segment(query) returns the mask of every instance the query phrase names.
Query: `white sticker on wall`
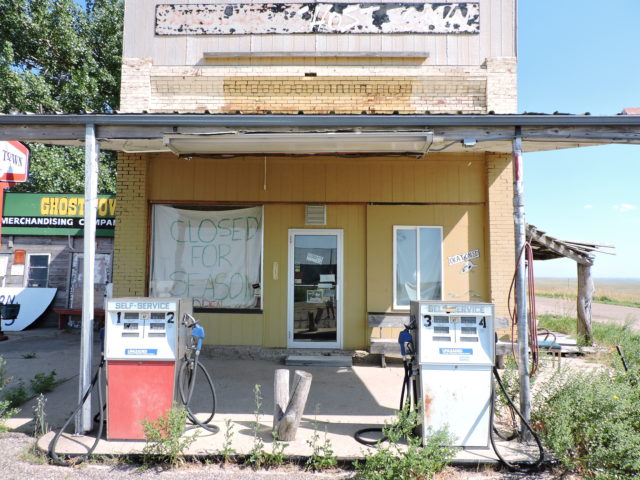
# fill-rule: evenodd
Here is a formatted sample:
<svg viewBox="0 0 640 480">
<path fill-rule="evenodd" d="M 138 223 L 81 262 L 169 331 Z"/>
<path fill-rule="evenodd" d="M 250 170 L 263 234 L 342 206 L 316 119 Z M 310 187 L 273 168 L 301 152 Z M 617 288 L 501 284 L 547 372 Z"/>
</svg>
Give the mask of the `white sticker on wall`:
<svg viewBox="0 0 640 480">
<path fill-rule="evenodd" d="M 448 261 L 449 267 L 459 263 L 468 262 L 473 259 L 480 257 L 479 249 L 475 249 L 467 252 L 451 256 L 448 257 Z"/>
</svg>

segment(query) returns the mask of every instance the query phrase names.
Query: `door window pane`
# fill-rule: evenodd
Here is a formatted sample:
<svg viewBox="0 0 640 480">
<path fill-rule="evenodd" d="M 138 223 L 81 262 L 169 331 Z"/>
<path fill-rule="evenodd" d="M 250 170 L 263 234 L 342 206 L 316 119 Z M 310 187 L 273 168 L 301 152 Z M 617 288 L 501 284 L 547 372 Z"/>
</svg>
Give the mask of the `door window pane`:
<svg viewBox="0 0 640 480">
<path fill-rule="evenodd" d="M 434 228 L 419 228 L 420 242 L 420 300 L 441 300 L 442 272 L 442 250 L 440 229 Z"/>
<path fill-rule="evenodd" d="M 416 229 L 399 229 L 396 230 L 396 279 L 395 283 L 396 301 L 396 305 L 401 306 L 409 306 L 410 300 L 416 300 L 417 270 L 417 254 Z"/>
<path fill-rule="evenodd" d="M 442 292 L 442 232 L 440 227 L 428 227 L 409 226 L 395 228 L 394 245 L 395 276 L 394 285 L 394 308 L 405 308 L 409 306 L 411 300 L 441 300 Z"/>
</svg>

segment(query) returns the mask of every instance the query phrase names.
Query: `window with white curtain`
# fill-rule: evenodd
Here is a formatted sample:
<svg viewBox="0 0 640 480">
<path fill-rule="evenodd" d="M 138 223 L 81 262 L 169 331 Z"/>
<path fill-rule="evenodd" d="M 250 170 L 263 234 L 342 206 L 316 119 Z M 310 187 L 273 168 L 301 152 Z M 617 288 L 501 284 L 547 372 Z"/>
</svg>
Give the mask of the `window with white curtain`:
<svg viewBox="0 0 640 480">
<path fill-rule="evenodd" d="M 394 226 L 394 280 L 393 307 L 399 309 L 408 309 L 411 300 L 442 300 L 442 228 L 427 226 Z"/>
</svg>

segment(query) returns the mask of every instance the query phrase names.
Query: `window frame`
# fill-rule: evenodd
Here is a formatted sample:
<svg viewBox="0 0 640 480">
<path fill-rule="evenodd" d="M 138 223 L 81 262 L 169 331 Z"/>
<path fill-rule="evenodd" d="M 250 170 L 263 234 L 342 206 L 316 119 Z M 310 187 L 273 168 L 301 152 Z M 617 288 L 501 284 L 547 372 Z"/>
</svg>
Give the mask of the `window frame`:
<svg viewBox="0 0 640 480">
<path fill-rule="evenodd" d="M 440 280 L 441 288 L 439 301 L 442 301 L 444 289 L 444 260 L 443 226 L 421 225 L 393 225 L 393 236 L 392 247 L 393 251 L 392 280 L 392 306 L 393 310 L 409 311 L 411 305 L 399 305 L 397 301 L 397 275 L 398 271 L 397 252 L 397 230 L 414 230 L 416 233 L 416 270 L 417 272 L 416 285 L 420 286 L 420 265 L 421 261 L 420 254 L 420 238 L 419 233 L 420 229 L 435 229 L 439 231 L 440 241 Z M 420 296 L 420 288 L 416 288 L 416 294 Z"/>
<path fill-rule="evenodd" d="M 49 277 L 51 258 L 51 253 L 27 253 L 27 256 L 25 268 L 25 272 L 23 284 L 25 288 L 48 288 L 49 282 Z M 30 278 L 31 268 L 31 259 L 35 256 L 39 256 L 46 257 L 47 261 L 46 270 L 46 278 L 45 285 L 36 287 L 29 286 Z M 42 269 L 46 267 L 35 267 L 33 268 Z"/>
</svg>

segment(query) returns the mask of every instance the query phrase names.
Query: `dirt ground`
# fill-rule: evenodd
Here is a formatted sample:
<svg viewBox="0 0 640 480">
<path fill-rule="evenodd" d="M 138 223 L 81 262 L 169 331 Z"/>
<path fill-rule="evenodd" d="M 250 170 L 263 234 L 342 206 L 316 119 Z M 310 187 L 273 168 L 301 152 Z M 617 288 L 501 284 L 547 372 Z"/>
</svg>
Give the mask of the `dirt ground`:
<svg viewBox="0 0 640 480">
<path fill-rule="evenodd" d="M 328 472 L 314 473 L 307 472 L 295 466 L 287 466 L 272 470 L 256 471 L 236 466 L 222 467 L 216 464 L 190 463 L 171 470 L 155 469 L 142 470 L 139 466 L 124 459 L 118 461 L 90 462 L 74 467 L 61 467 L 44 463 L 42 458 L 29 453 L 35 439 L 23 433 L 10 432 L 0 434 L 0 471 L 2 480 L 22 480 L 35 477 L 39 480 L 79 480 L 83 479 L 104 480 L 137 479 L 141 480 L 152 479 L 222 479 L 247 480 L 251 479 L 270 480 L 320 480 L 324 479 L 337 480 L 353 479 L 355 473 L 351 470 L 336 469 Z M 550 472 L 533 474 L 525 473 L 498 472 L 487 467 L 465 469 L 449 468 L 437 475 L 434 480 L 551 480 L 559 477 Z"/>
<path fill-rule="evenodd" d="M 623 325 L 628 322 L 634 331 L 640 332 L 640 308 L 594 303 L 592 306 L 592 318 L 593 322 L 612 323 Z M 576 309 L 576 301 L 557 298 L 536 297 L 536 310 L 538 314 L 550 314 L 570 316 L 574 318 L 577 316 Z"/>
</svg>

